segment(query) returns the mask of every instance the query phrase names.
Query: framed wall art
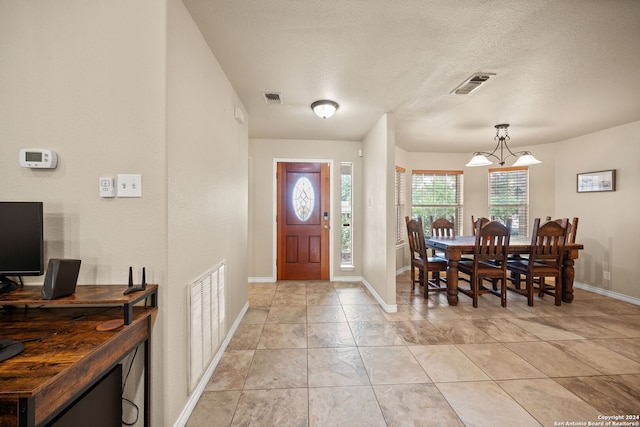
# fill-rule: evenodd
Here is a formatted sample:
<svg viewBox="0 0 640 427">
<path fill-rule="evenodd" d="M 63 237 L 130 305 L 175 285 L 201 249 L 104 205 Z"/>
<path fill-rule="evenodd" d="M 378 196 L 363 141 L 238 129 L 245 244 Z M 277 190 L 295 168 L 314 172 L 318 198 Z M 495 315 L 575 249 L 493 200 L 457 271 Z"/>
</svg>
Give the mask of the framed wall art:
<svg viewBox="0 0 640 427">
<path fill-rule="evenodd" d="M 606 170 L 602 171 L 599 171 L 583 173 L 577 173 L 577 193 L 594 192 L 615 191 L 616 183 L 615 170 Z"/>
</svg>

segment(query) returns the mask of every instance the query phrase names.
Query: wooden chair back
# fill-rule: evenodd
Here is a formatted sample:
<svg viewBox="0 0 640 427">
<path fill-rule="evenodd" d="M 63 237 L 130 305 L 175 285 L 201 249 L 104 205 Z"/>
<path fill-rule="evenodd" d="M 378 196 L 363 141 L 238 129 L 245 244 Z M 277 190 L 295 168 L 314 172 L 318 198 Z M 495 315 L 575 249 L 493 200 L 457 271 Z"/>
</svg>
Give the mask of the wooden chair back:
<svg viewBox="0 0 640 427">
<path fill-rule="evenodd" d="M 476 234 L 477 229 L 477 225 L 476 221 L 479 220 L 481 225 L 482 226 L 483 226 L 491 221 L 490 219 L 485 217 L 481 217 L 476 220 L 473 215 L 471 215 L 472 231 L 472 235 L 475 236 Z"/>
<path fill-rule="evenodd" d="M 453 216 L 450 220 L 444 218 L 439 218 L 434 221 L 432 216 L 429 217 L 430 222 L 431 234 L 432 237 L 452 237 L 456 236 L 455 225 Z"/>
<path fill-rule="evenodd" d="M 567 224 L 567 228 L 566 243 L 575 243 L 576 241 L 576 237 L 578 225 L 578 221 L 579 221 L 577 217 L 574 217 L 572 221 L 572 222 Z M 555 219 L 557 220 L 553 220 L 561 225 L 563 219 Z"/>
<path fill-rule="evenodd" d="M 411 259 L 421 259 L 428 263 L 427 247 L 425 243 L 424 232 L 422 225 L 419 221 L 410 219 L 406 216 L 407 232 Z"/>
<path fill-rule="evenodd" d="M 543 263 L 547 266 L 560 270 L 567 233 L 568 219 L 564 218 L 558 222 L 554 221 L 549 221 L 540 226 L 540 218 L 535 218 L 533 228 L 530 254 L 529 257 L 529 270 L 533 270 L 535 263 Z"/>
<path fill-rule="evenodd" d="M 474 270 L 478 270 L 476 266 L 480 263 L 489 262 L 494 265 L 498 265 L 504 271 L 506 271 L 507 261 L 511 232 L 511 219 L 507 220 L 506 226 L 497 221 L 489 221 L 482 225 L 482 218 L 479 218 L 476 223 L 476 236 L 474 254 L 473 260 L 474 264 Z"/>
</svg>

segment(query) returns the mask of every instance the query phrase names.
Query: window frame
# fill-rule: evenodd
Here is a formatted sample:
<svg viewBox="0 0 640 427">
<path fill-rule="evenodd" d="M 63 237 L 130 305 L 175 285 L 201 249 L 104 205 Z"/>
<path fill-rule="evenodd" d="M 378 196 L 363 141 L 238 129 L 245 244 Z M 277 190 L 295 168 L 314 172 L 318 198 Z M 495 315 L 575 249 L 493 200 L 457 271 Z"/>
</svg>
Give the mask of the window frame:
<svg viewBox="0 0 640 427">
<path fill-rule="evenodd" d="M 353 210 L 354 166 L 352 162 L 340 162 L 340 240 L 341 244 L 340 269 L 350 269 L 354 268 L 354 244 Z M 348 187 L 349 200 L 343 200 L 345 192 L 345 184 L 342 178 L 346 175 L 350 176 Z M 347 248 L 350 252 L 350 259 L 345 259 L 345 226 L 347 230 Z M 346 214 L 349 214 L 349 222 L 345 223 L 343 216 Z M 343 167 L 348 167 L 350 172 L 347 174 L 343 173 Z M 344 209 L 348 207 L 348 211 Z"/>
<path fill-rule="evenodd" d="M 412 170 L 411 185 L 411 216 L 414 218 L 420 216 L 422 219 L 425 236 L 431 236 L 431 229 L 429 224 L 427 224 L 429 215 L 435 219 L 441 217 L 451 218 L 451 214 L 442 214 L 437 212 L 447 211 L 453 209 L 454 222 L 457 235 L 461 235 L 462 231 L 464 210 L 464 171 L 460 170 Z M 446 180 L 453 178 L 455 179 L 454 203 L 416 203 L 417 194 L 416 187 L 416 180 L 419 175 L 426 179 L 426 176 L 432 176 L 433 179 L 442 177 Z M 444 186 L 437 190 L 448 191 Z"/>
<path fill-rule="evenodd" d="M 406 169 L 399 166 L 395 166 L 394 183 L 395 188 L 394 195 L 394 200 L 396 228 L 396 246 L 400 246 L 406 244 L 406 224 L 405 220 L 406 212 L 406 193 L 405 189 L 406 185 Z"/>
<path fill-rule="evenodd" d="M 496 210 L 508 210 L 517 209 L 517 219 L 511 215 L 512 225 L 512 236 L 516 235 L 527 236 L 529 229 L 529 198 L 530 194 L 529 187 L 529 169 L 526 165 L 519 167 L 493 168 L 488 169 L 488 205 L 489 215 L 491 219 L 506 223 L 506 217 L 504 213 L 496 212 Z M 509 197 L 509 194 L 500 194 L 496 196 L 496 192 L 493 187 L 496 185 L 495 173 L 508 174 L 512 175 L 513 172 L 524 173 L 522 177 L 517 177 L 511 178 L 517 180 L 524 181 L 524 195 L 521 194 L 515 197 L 510 197 L 515 202 L 507 203 L 492 203 L 492 198 L 497 197 Z M 522 190 L 522 186 L 516 188 L 517 183 L 511 183 L 506 187 L 502 188 L 503 192 L 506 192 Z"/>
</svg>

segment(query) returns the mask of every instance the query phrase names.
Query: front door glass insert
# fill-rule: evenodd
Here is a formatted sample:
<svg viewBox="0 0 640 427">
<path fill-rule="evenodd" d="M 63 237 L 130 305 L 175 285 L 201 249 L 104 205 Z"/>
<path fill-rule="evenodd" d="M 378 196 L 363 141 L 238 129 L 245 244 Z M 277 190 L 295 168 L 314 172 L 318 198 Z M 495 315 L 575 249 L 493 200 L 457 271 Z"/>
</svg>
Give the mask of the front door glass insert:
<svg viewBox="0 0 640 427">
<path fill-rule="evenodd" d="M 294 187 L 292 195 L 292 201 L 294 212 L 300 221 L 307 221 L 310 217 L 313 211 L 315 198 L 313 187 L 309 179 L 304 177 L 299 178 Z"/>
</svg>

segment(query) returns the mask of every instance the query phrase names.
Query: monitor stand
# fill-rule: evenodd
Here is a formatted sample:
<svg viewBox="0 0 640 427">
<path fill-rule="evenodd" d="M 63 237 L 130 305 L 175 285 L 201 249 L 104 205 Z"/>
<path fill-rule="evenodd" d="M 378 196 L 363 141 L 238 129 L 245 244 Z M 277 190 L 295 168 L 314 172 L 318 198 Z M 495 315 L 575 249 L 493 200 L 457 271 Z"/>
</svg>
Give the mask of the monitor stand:
<svg viewBox="0 0 640 427">
<path fill-rule="evenodd" d="M 20 285 L 16 282 L 3 275 L 0 275 L 0 294 L 10 292 L 17 289 Z"/>
<path fill-rule="evenodd" d="M 1 362 L 15 356 L 20 353 L 24 350 L 24 345 L 22 342 L 11 340 L 0 340 L 0 362 Z"/>
</svg>

